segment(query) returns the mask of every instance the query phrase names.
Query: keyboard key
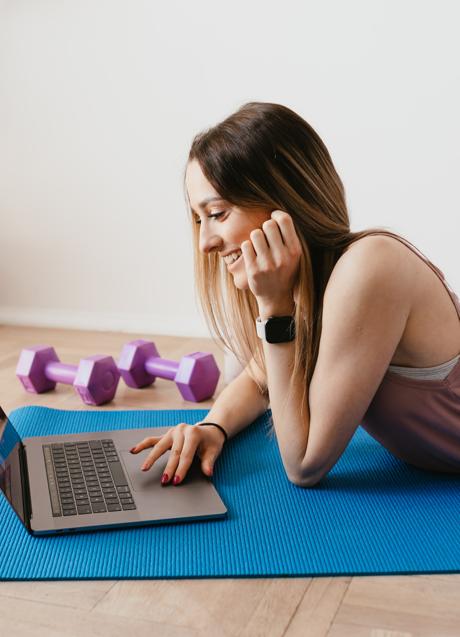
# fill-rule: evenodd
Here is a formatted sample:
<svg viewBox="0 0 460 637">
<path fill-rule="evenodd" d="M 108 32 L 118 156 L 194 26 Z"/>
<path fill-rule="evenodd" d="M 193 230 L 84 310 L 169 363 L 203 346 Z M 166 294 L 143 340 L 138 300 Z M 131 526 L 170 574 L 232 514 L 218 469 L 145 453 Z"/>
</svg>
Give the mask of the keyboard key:
<svg viewBox="0 0 460 637">
<path fill-rule="evenodd" d="M 110 468 L 112 475 L 114 481 L 116 486 L 128 486 L 127 480 L 124 473 L 122 466 L 120 462 L 110 462 Z"/>
<path fill-rule="evenodd" d="M 126 492 L 130 493 L 130 490 L 128 486 L 119 486 L 118 485 L 117 490 L 119 493 Z"/>
<path fill-rule="evenodd" d="M 93 513 L 105 512 L 107 511 L 106 507 L 104 503 L 93 503 L 91 504 Z"/>
<path fill-rule="evenodd" d="M 91 507 L 89 504 L 84 506 L 78 506 L 77 504 L 77 508 L 78 514 L 87 514 L 92 513 Z"/>
<path fill-rule="evenodd" d="M 90 500 L 92 503 L 95 502 L 104 502 L 104 498 L 101 496 L 90 496 Z"/>
<path fill-rule="evenodd" d="M 122 506 L 123 510 L 131 510 L 136 509 L 136 505 L 133 503 L 123 503 Z"/>
<path fill-rule="evenodd" d="M 135 501 L 131 498 L 124 498 L 120 497 L 120 501 L 122 504 L 127 503 L 132 503 Z"/>
<path fill-rule="evenodd" d="M 63 515 L 65 516 L 72 515 L 76 515 L 77 513 L 76 509 L 71 509 L 67 510 L 63 510 Z"/>
<path fill-rule="evenodd" d="M 122 509 L 120 504 L 107 504 L 107 510 L 110 511 L 121 511 Z"/>
</svg>

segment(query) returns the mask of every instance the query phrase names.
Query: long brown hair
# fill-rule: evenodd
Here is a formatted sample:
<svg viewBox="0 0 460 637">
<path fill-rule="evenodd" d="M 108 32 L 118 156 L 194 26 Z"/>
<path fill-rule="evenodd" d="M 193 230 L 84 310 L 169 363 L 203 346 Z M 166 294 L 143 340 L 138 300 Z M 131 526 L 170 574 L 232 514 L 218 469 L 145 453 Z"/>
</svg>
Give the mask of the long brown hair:
<svg viewBox="0 0 460 637">
<path fill-rule="evenodd" d="M 222 198 L 239 207 L 277 209 L 290 213 L 302 247 L 302 253 L 295 291 L 295 312 L 296 332 L 294 361 L 291 373 L 291 392 L 294 379 L 300 379 L 304 389 L 302 399 L 302 417 L 308 397 L 307 393 L 317 359 L 322 326 L 322 310 L 325 288 L 335 264 L 346 248 L 355 241 L 373 232 L 386 232 L 386 228 L 373 228 L 357 232 L 351 232 L 343 184 L 335 169 L 328 150 L 317 133 L 302 117 L 283 105 L 263 102 L 248 102 L 222 122 L 194 136 L 187 162 L 197 160 L 205 176 Z M 246 366 L 252 357 L 266 378 L 263 346 L 255 331 L 255 320 L 258 314 L 257 302 L 251 291 L 237 289 L 223 261 L 215 251 L 205 255 L 199 251 L 199 226 L 195 223 L 188 198 L 184 175 L 184 191 L 194 238 L 194 263 L 197 291 L 211 335 L 217 335 L 217 342 L 233 352 L 241 365 Z M 255 376 L 248 370 L 262 393 L 269 399 L 267 387 L 260 384 Z"/>
</svg>

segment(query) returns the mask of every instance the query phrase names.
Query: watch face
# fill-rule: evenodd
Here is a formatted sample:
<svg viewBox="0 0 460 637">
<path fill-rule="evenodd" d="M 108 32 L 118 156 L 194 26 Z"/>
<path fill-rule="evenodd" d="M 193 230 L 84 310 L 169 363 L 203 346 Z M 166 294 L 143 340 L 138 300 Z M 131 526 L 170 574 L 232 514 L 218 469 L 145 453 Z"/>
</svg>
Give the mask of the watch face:
<svg viewBox="0 0 460 637">
<path fill-rule="evenodd" d="M 282 317 L 275 317 L 269 318 L 265 326 L 266 340 L 270 343 L 280 343 L 293 341 L 295 337 L 295 321 L 293 317 L 289 316 Z"/>
</svg>

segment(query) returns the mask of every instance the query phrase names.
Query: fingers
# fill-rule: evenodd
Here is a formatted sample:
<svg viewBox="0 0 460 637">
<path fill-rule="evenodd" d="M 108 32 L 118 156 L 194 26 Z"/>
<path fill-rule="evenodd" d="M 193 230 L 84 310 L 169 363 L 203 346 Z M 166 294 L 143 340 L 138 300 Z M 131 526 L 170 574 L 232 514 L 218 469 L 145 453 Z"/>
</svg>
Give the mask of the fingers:
<svg viewBox="0 0 460 637">
<path fill-rule="evenodd" d="M 269 246 L 271 250 L 275 257 L 279 258 L 285 248 L 281 232 L 280 227 L 274 219 L 270 219 L 263 223 L 262 228 Z"/>
<path fill-rule="evenodd" d="M 170 449 L 173 442 L 173 438 L 169 431 L 168 433 L 161 437 L 155 445 L 154 449 L 148 454 L 143 463 L 141 467 L 143 471 L 150 469 L 150 468 L 156 460 L 168 450 Z M 142 448 L 145 448 L 153 445 L 146 445 Z"/>
<path fill-rule="evenodd" d="M 249 266 L 255 263 L 257 256 L 253 245 L 251 240 L 246 240 L 241 243 L 240 247 L 242 251 L 244 261 L 246 266 Z"/>
<path fill-rule="evenodd" d="M 165 434 L 163 436 L 146 438 L 130 450 L 135 454 L 143 449 L 154 446 L 153 450 L 148 454 L 141 467 L 141 470 L 146 471 L 150 469 L 156 460 L 162 456 L 165 452 L 171 449 L 171 452 L 163 474 L 162 485 L 172 481 L 175 485 L 183 480 L 193 461 L 196 450 L 199 445 L 202 438 L 202 433 L 195 427 L 185 424 L 178 424 Z"/>
<path fill-rule="evenodd" d="M 272 212 L 271 216 L 276 222 L 278 224 L 283 242 L 290 250 L 297 254 L 301 252 L 301 246 L 291 215 L 283 211 L 276 210 Z"/>
<path fill-rule="evenodd" d="M 139 443 L 130 449 L 131 454 L 132 453 L 137 453 L 142 450 L 146 448 L 150 447 L 157 443 L 162 437 L 163 436 L 151 436 L 144 439 Z"/>
<path fill-rule="evenodd" d="M 183 480 L 193 461 L 196 451 L 201 439 L 201 434 L 194 427 L 190 427 L 175 438 L 171 453 L 164 471 L 162 480 L 162 484 L 166 484 L 172 480 L 173 484 L 178 484 Z M 187 435 L 184 434 L 186 430 Z"/>
</svg>

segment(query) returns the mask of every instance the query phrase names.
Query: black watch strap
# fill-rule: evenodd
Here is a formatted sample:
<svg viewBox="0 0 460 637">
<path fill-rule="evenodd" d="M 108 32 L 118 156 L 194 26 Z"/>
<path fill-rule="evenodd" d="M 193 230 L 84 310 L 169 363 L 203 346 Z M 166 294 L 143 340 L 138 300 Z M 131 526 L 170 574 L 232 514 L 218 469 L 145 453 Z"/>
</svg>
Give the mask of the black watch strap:
<svg viewBox="0 0 460 637">
<path fill-rule="evenodd" d="M 256 328 L 258 337 L 270 343 L 281 343 L 293 341 L 295 338 L 295 318 L 292 316 L 283 316 L 275 317 L 273 316 L 263 321 L 259 316 L 256 320 Z"/>
</svg>

